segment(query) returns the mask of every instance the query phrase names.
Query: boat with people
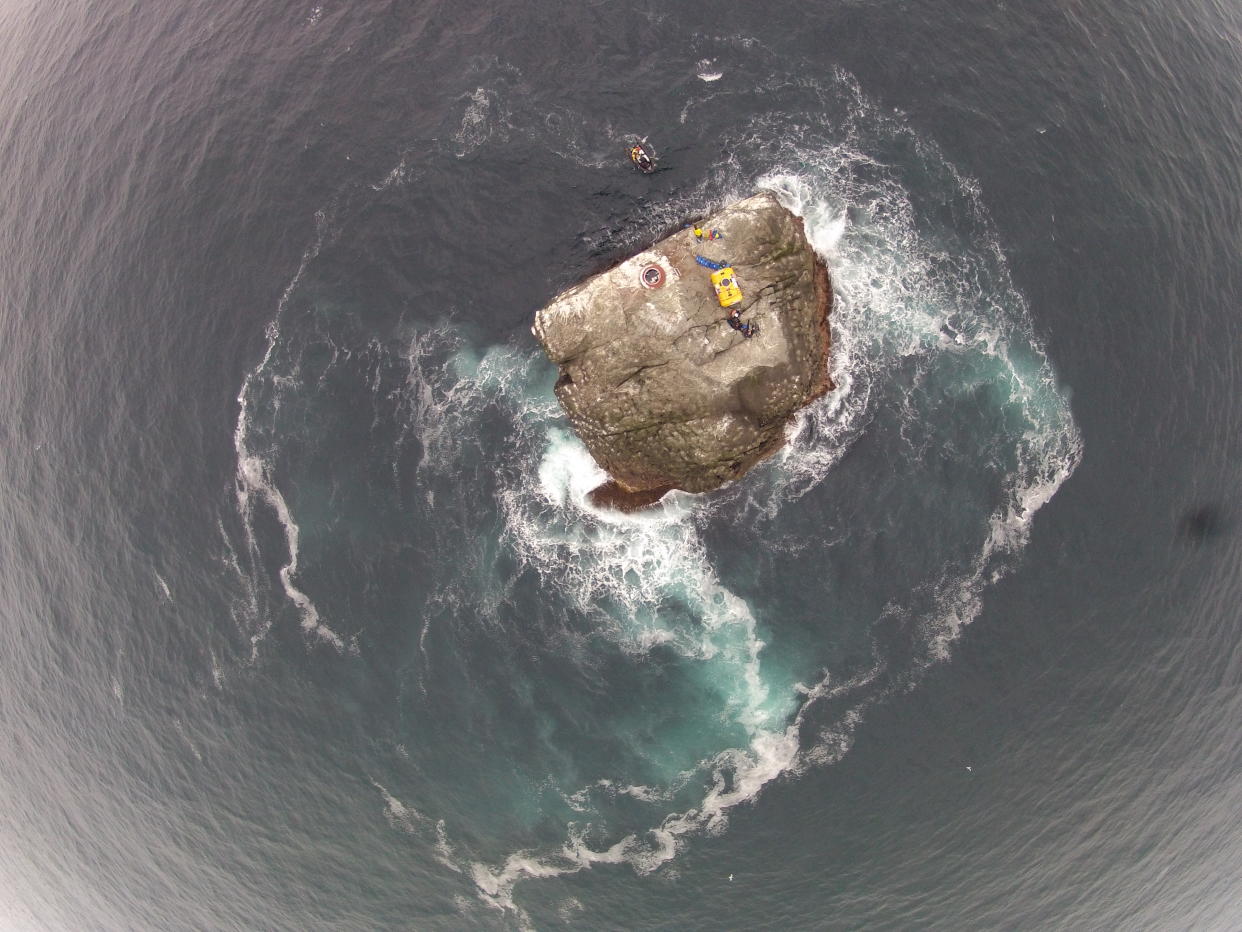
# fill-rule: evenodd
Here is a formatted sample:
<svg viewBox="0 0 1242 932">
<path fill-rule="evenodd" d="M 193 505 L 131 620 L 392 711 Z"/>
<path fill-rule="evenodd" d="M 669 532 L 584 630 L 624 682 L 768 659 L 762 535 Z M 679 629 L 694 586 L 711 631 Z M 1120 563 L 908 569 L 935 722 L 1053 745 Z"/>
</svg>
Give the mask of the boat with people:
<svg viewBox="0 0 1242 932">
<path fill-rule="evenodd" d="M 642 172 L 648 174 L 653 173 L 656 169 L 656 159 L 654 151 L 650 146 L 646 138 L 634 141 L 629 150 L 631 161 Z"/>
</svg>

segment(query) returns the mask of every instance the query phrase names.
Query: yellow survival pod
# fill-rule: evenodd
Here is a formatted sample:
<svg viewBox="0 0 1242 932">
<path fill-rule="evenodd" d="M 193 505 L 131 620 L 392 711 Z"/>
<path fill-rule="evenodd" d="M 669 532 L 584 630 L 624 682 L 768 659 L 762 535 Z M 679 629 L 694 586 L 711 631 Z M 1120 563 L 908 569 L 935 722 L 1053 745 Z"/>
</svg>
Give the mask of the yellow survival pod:
<svg viewBox="0 0 1242 932">
<path fill-rule="evenodd" d="M 718 299 L 720 306 L 727 308 L 741 301 L 743 296 L 739 286 L 737 285 L 733 268 L 728 265 L 712 273 L 710 278 Z"/>
</svg>

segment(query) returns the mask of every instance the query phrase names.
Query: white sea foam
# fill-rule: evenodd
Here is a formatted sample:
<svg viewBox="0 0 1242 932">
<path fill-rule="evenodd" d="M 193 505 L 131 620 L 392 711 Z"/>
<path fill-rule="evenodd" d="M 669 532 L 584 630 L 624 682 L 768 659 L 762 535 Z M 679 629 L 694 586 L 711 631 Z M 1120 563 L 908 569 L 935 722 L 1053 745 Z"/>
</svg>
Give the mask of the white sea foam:
<svg viewBox="0 0 1242 932">
<path fill-rule="evenodd" d="M 383 191 L 395 186 L 406 185 L 417 170 L 410 166 L 409 161 L 411 153 L 407 152 L 402 155 L 397 163 L 385 176 L 381 181 L 371 185 L 372 191 Z"/>
<path fill-rule="evenodd" d="M 444 866 L 457 873 L 463 872 L 456 853 L 448 839 L 444 820 L 440 819 L 433 821 L 417 809 L 404 803 L 376 780 L 370 779 L 371 783 L 380 794 L 384 805 L 384 816 L 390 826 L 404 834 L 426 836 L 430 833 L 434 836 L 433 847 L 435 859 Z"/>
<path fill-rule="evenodd" d="M 225 674 L 221 667 L 219 660 L 214 649 L 209 648 L 209 654 L 211 662 L 210 667 L 213 683 L 217 690 L 222 689 L 225 681 Z"/>
<path fill-rule="evenodd" d="M 321 211 L 316 214 L 316 237 L 304 253 L 298 268 L 279 299 L 275 316 L 266 329 L 267 342 L 262 359 L 247 375 L 237 397 L 239 409 L 234 432 L 234 446 L 236 454 L 236 499 L 250 556 L 252 585 L 259 568 L 259 548 L 254 529 L 254 510 L 256 502 L 262 502 L 273 512 L 283 531 L 288 559 L 278 572 L 285 596 L 298 608 L 303 630 L 342 651 L 346 644 L 323 620 L 313 602 L 296 583 L 299 552 L 298 547 L 300 530 L 285 499 L 272 474 L 272 464 L 263 454 L 251 447 L 251 399 L 260 381 L 288 379 L 273 373 L 269 367 L 280 337 L 280 323 L 290 299 L 310 264 L 319 254 L 329 234 L 330 212 Z M 263 622 L 264 627 L 252 636 L 253 645 L 265 634 L 269 620 Z"/>
<path fill-rule="evenodd" d="M 173 724 L 174 728 L 178 735 L 182 739 L 197 762 L 202 763 L 203 757 L 201 752 L 186 730 L 183 723 L 180 718 L 173 718 Z"/>
<path fill-rule="evenodd" d="M 465 106 L 460 125 L 454 136 L 457 157 L 464 157 L 480 147 L 494 137 L 505 138 L 507 134 L 506 114 L 496 90 L 480 86 L 471 93 L 465 96 Z"/>
<path fill-rule="evenodd" d="M 714 59 L 707 58 L 699 61 L 696 67 L 696 76 L 701 80 L 707 83 L 718 81 L 723 75 L 724 72 L 714 67 L 716 63 Z"/>
<path fill-rule="evenodd" d="M 417 810 L 404 804 L 387 790 L 383 785 L 372 779 L 371 783 L 379 792 L 384 802 L 385 810 L 385 816 L 391 826 L 407 833 L 414 833 L 430 821 Z"/>
<path fill-rule="evenodd" d="M 620 645 L 639 655 L 658 645 L 672 647 L 685 658 L 713 661 L 718 684 L 727 685 L 731 712 L 739 723 L 756 735 L 784 717 L 789 707 L 770 708 L 768 690 L 759 673 L 759 656 L 763 646 L 750 606 L 721 583 L 709 560 L 693 517 L 692 498 L 676 494 L 649 511 L 626 515 L 593 507 L 586 494 L 605 478 L 577 438 L 558 426 L 547 430 L 548 446 L 535 473 L 538 485 L 522 483 L 501 493 L 501 504 L 506 516 L 506 535 L 515 552 L 548 582 L 573 599 L 580 611 L 598 616 Z M 691 606 L 696 624 L 686 624 L 660 609 L 671 595 Z M 623 611 L 603 614 L 598 607 L 602 601 L 623 607 Z"/>
<path fill-rule="evenodd" d="M 576 915 L 584 909 L 583 904 L 577 898 L 569 897 L 560 902 L 557 907 L 557 915 L 560 920 L 565 923 L 571 923 Z"/>
<path fill-rule="evenodd" d="M 258 647 L 270 626 L 270 618 L 263 617 L 260 606 L 258 580 L 256 574 L 243 571 L 240 558 L 231 536 L 225 527 L 222 519 L 218 519 L 217 526 L 223 550 L 220 558 L 242 589 L 241 597 L 234 599 L 232 614 L 241 632 L 249 641 L 251 648 L 249 660 L 253 662 L 257 657 Z M 248 515 L 242 514 L 243 522 Z"/>
<path fill-rule="evenodd" d="M 437 859 L 440 863 L 454 871 L 460 873 L 462 869 L 459 864 L 456 852 L 448 839 L 445 819 L 439 819 L 435 824 L 436 839 L 435 848 Z"/>
</svg>

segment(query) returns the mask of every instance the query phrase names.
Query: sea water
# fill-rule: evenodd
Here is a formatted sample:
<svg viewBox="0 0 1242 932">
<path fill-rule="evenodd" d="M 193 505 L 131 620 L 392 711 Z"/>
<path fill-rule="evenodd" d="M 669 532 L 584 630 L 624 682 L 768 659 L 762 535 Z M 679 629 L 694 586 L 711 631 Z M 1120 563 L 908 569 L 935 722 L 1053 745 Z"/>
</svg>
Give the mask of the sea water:
<svg viewBox="0 0 1242 932">
<path fill-rule="evenodd" d="M 13 928 L 911 927 L 1229 927 L 1238 836 L 1219 819 L 1237 797 L 1236 678 L 1236 276 L 1239 22 L 1232 9 L 1165 5 L 1142 12 L 862 8 L 738 10 L 275 6 L 145 11 L 103 6 L 7 10 L 4 217 L 4 560 L 6 876 L 2 918 Z M 528 332 L 532 313 L 560 289 L 725 204 L 764 188 L 798 215 L 833 278 L 831 392 L 796 416 L 781 451 L 730 487 L 626 516 L 594 508 L 585 496 L 603 477 L 553 398 L 554 370 Z M 623 156 L 631 135 L 650 136 L 662 162 L 654 177 L 631 172 Z"/>
</svg>

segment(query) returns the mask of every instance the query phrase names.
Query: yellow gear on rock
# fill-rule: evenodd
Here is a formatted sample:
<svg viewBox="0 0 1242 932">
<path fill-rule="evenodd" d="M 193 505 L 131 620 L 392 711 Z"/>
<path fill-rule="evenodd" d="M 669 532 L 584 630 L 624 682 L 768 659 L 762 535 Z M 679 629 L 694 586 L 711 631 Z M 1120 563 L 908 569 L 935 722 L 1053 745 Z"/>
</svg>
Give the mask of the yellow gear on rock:
<svg viewBox="0 0 1242 932">
<path fill-rule="evenodd" d="M 710 277 L 721 307 L 729 307 L 741 301 L 743 296 L 739 286 L 737 285 L 734 271 L 732 267 L 724 267 L 712 273 Z"/>
</svg>

